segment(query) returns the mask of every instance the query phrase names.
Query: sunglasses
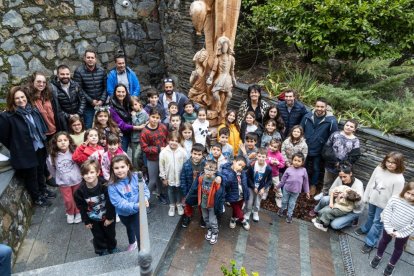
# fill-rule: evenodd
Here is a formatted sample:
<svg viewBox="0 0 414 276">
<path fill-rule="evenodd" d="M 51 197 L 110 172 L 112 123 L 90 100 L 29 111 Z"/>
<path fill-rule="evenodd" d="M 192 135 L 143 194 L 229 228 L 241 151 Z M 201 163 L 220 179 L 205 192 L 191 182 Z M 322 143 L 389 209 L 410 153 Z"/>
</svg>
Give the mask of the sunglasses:
<svg viewBox="0 0 414 276">
<path fill-rule="evenodd" d="M 171 78 L 166 78 L 162 81 L 165 83 L 173 83 L 173 79 Z"/>
</svg>

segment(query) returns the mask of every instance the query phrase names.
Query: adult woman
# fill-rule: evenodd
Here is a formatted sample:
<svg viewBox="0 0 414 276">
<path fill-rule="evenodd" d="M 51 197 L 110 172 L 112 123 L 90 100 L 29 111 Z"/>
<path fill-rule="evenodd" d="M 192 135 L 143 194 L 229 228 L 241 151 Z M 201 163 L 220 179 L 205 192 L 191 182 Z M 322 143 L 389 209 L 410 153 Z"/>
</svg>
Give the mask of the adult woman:
<svg viewBox="0 0 414 276">
<path fill-rule="evenodd" d="M 323 195 L 327 195 L 331 184 L 335 179 L 338 175 L 338 171 L 337 167 L 339 163 L 346 161 L 352 165 L 359 159 L 360 155 L 360 143 L 358 138 L 354 134 L 358 126 L 358 122 L 353 119 L 348 119 L 345 123 L 343 130 L 332 133 L 328 139 L 325 145 L 322 153 L 325 163 L 325 168 L 324 179 L 322 193 L 314 197 L 316 201 Z"/>
<path fill-rule="evenodd" d="M 23 179 L 24 184 L 34 203 L 39 206 L 50 206 L 51 202 L 47 199 L 57 195 L 46 189 L 44 174 L 44 169 L 46 158 L 46 137 L 47 127 L 42 117 L 37 109 L 30 104 L 30 99 L 26 88 L 18 86 L 12 88 L 7 96 L 6 105 L 6 112 L 0 113 L 0 127 L 2 130 L 0 133 L 0 142 L 4 144 L 10 151 L 10 162 L 14 169 L 16 169 Z"/>
<path fill-rule="evenodd" d="M 332 184 L 331 188 L 329 190 L 329 195 L 323 196 L 318 204 L 314 209 L 310 211 L 309 215 L 313 217 L 317 215 L 315 214 L 324 207 L 329 205 L 330 199 L 330 195 L 337 186 L 345 185 L 349 187 L 358 193 L 362 197 L 364 193 L 363 183 L 358 179 L 354 177 L 352 172 L 352 168 L 350 164 L 342 164 L 339 168 L 339 175 Z M 348 226 L 352 225 L 353 221 L 358 219 L 360 214 L 363 210 L 363 203 L 361 199 L 356 205 L 352 212 L 340 217 L 335 218 L 330 225 L 333 229 L 337 229 L 338 230 Z"/>
<path fill-rule="evenodd" d="M 248 98 L 244 101 L 242 103 L 239 109 L 237 114 L 238 120 L 237 122 L 239 126 L 240 126 L 246 115 L 248 111 L 252 111 L 255 113 L 257 122 L 263 125 L 263 119 L 268 108 L 269 108 L 269 104 L 265 101 L 261 99 L 261 94 L 262 90 L 260 86 L 258 85 L 252 85 L 248 87 Z"/>
<path fill-rule="evenodd" d="M 130 100 L 130 96 L 126 86 L 122 84 L 118 84 L 115 88 L 114 94 L 110 100 L 110 113 L 112 118 L 117 124 L 122 133 L 121 141 L 122 145 L 122 149 L 127 152 L 131 137 L 131 132 L 134 130 L 138 130 L 138 126 L 133 126 L 132 123 L 131 111 Z"/>
</svg>

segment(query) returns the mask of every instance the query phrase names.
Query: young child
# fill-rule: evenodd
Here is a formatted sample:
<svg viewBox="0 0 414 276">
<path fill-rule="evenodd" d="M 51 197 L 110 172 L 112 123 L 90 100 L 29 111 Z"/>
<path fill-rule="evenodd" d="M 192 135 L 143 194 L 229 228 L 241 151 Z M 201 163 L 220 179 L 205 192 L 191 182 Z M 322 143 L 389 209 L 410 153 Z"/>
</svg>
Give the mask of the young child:
<svg viewBox="0 0 414 276">
<path fill-rule="evenodd" d="M 257 147 L 256 146 L 258 138 L 257 134 L 255 133 L 247 133 L 244 144 L 241 144 L 239 148 L 238 155 L 239 156 L 244 157 L 248 165 L 249 164 L 250 164 L 256 160 Z"/>
<path fill-rule="evenodd" d="M 217 166 L 217 171 L 221 172 L 221 169 L 223 164 L 227 163 L 227 161 L 223 154 L 222 153 L 222 145 L 216 142 L 214 143 L 213 143 L 210 149 L 210 154 L 207 156 L 206 160 L 215 162 Z"/>
<path fill-rule="evenodd" d="M 222 128 L 227 127 L 229 130 L 229 137 L 228 142 L 233 148 L 234 152 L 234 156 L 237 156 L 239 148 L 242 142 L 241 143 L 240 135 L 240 131 L 239 127 L 236 122 L 237 122 L 237 113 L 234 109 L 229 109 L 226 114 L 224 123 L 223 123 L 218 127 L 217 132 L 218 130 L 218 135 L 217 139 L 219 139 L 219 133 Z"/>
<path fill-rule="evenodd" d="M 163 122 L 166 116 L 165 111 L 163 105 L 159 103 L 159 95 L 158 91 L 154 88 L 153 89 L 152 87 L 148 89 L 147 94 L 148 102 L 145 106 L 144 109 L 147 113 L 149 116 L 151 108 L 157 107 L 160 113 L 161 119 Z"/>
<path fill-rule="evenodd" d="M 195 108 L 194 103 L 190 100 L 188 100 L 184 105 L 184 112 L 182 116 L 183 120 L 183 122 L 188 122 L 192 124 L 197 118 L 197 113 L 195 112 Z"/>
<path fill-rule="evenodd" d="M 285 125 L 278 108 L 276 105 L 273 105 L 267 110 L 264 117 L 263 118 L 263 122 L 267 122 L 269 119 L 273 119 L 276 123 L 276 128 L 278 132 L 282 135 L 282 138 L 284 138 L 283 135 L 285 129 Z"/>
<path fill-rule="evenodd" d="M 371 252 L 379 240 L 383 225 L 380 216 L 388 201 L 393 195 L 398 195 L 403 189 L 405 182 L 403 174 L 405 170 L 404 157 L 400 152 L 389 152 L 384 158 L 379 166 L 374 170 L 366 187 L 363 197 L 363 201 L 368 203 L 368 217 L 366 222 L 353 233 L 359 235 L 366 234 L 364 246 L 361 248 L 361 252 L 365 254 Z"/>
<path fill-rule="evenodd" d="M 109 199 L 107 186 L 105 184 L 103 179 L 99 177 L 99 163 L 95 160 L 87 160 L 82 165 L 80 170 L 83 180 L 74 195 L 75 202 L 80 211 L 82 219 L 85 224 L 86 228 L 91 230 L 93 237 L 93 244 L 96 254 L 101 255 L 105 255 L 120 252 L 117 246 L 114 217 L 115 219 L 115 211 L 114 207 Z"/>
<path fill-rule="evenodd" d="M 191 156 L 191 152 L 192 148 L 195 143 L 194 132 L 191 123 L 187 122 L 186 122 L 182 124 L 180 128 L 180 132 L 181 138 L 180 136 L 181 145 L 186 151 L 187 155 L 187 159 L 189 159 Z"/>
<path fill-rule="evenodd" d="M 373 268 L 377 268 L 383 256 L 385 250 L 392 239 L 395 238 L 394 249 L 391 258 L 384 271 L 384 275 L 388 276 L 392 275 L 395 266 L 402 254 L 406 243 L 414 231 L 414 182 L 412 181 L 406 185 L 398 196 L 393 196 L 388 202 L 384 210 L 383 215 L 384 228 L 381 240 L 379 241 L 377 253 L 373 260 L 370 263 Z"/>
<path fill-rule="evenodd" d="M 141 137 L 140 142 L 141 148 L 145 155 L 147 160 L 148 173 L 149 177 L 149 188 L 151 192 L 157 189 L 158 197 L 159 201 L 163 204 L 168 204 L 166 195 L 162 183 L 159 178 L 159 154 L 163 148 L 167 146 L 167 140 L 168 132 L 166 126 L 160 123 L 161 116 L 160 112 L 158 108 L 151 108 L 149 115 L 149 122 L 141 132 Z"/>
<path fill-rule="evenodd" d="M 284 217 L 284 212 L 287 208 L 287 214 L 286 223 L 292 223 L 292 217 L 296 202 L 297 199 L 302 190 L 304 190 L 308 199 L 310 198 L 309 189 L 309 184 L 308 175 L 306 170 L 307 169 L 303 167 L 305 159 L 303 153 L 294 153 L 292 161 L 292 166 L 287 169 L 284 174 L 280 183 L 276 187 L 276 189 L 283 187 L 283 193 L 282 206 L 277 213 L 279 217 Z"/>
<path fill-rule="evenodd" d="M 118 136 L 120 135 L 120 130 L 110 115 L 109 106 L 103 106 L 101 107 L 97 107 L 95 112 L 94 119 L 93 127 L 97 129 L 100 136 L 100 140 L 99 145 L 105 148 L 107 147 L 107 139 L 109 134 L 114 134 Z"/>
<path fill-rule="evenodd" d="M 70 136 L 73 140 L 76 146 L 78 146 L 82 144 L 84 142 L 85 128 L 83 121 L 80 117 L 80 116 L 76 114 L 71 116 L 68 122 L 70 129 Z"/>
<path fill-rule="evenodd" d="M 51 138 L 49 149 L 50 154 L 46 161 L 48 169 L 51 175 L 56 179 L 56 183 L 59 187 L 64 203 L 66 211 L 67 220 L 67 224 L 78 223 L 82 221 L 80 213 L 73 199 L 73 194 L 79 186 L 82 179 L 79 167 L 72 159 L 72 155 L 76 147 L 71 137 L 65 132 L 58 132 Z"/>
<path fill-rule="evenodd" d="M 179 108 L 177 103 L 175 102 L 170 102 L 168 105 L 168 109 L 167 114 L 164 120 L 163 121 L 164 124 L 168 125 L 170 122 L 172 114 L 173 115 L 178 114 Z"/>
<path fill-rule="evenodd" d="M 200 107 L 197 114 L 197 118 L 194 122 L 192 126 L 193 126 L 194 134 L 196 143 L 199 143 L 206 147 L 206 141 L 207 137 L 209 134 L 209 122 L 207 119 L 207 113 L 206 109 Z"/>
<path fill-rule="evenodd" d="M 305 140 L 303 128 L 299 125 L 294 125 L 296 126 L 293 126 L 287 139 L 283 142 L 281 151 L 284 159 L 285 161 L 285 166 L 288 167 L 291 165 L 290 162 L 292 159 L 294 153 L 300 152 L 304 155 L 305 159 L 306 159 L 308 151 L 308 147 Z"/>
<path fill-rule="evenodd" d="M 87 160 L 94 152 L 99 150 L 103 150 L 103 147 L 98 144 L 99 142 L 99 134 L 97 130 L 98 129 L 91 128 L 93 129 L 88 129 L 85 133 L 84 138 L 84 142 L 79 146 L 78 146 L 73 154 L 72 158 L 76 163 L 81 164 Z"/>
<path fill-rule="evenodd" d="M 232 146 L 228 143 L 229 139 L 230 132 L 228 128 L 226 127 L 224 127 L 219 130 L 219 138 L 218 140 L 222 147 L 222 153 L 225 158 L 226 158 L 226 162 L 232 162 L 234 159 L 234 151 Z"/>
<path fill-rule="evenodd" d="M 276 139 L 280 141 L 282 141 L 282 138 L 280 134 L 277 130 L 276 125 L 276 121 L 272 119 L 269 119 L 269 120 L 265 122 L 265 130 L 261 138 L 261 147 L 268 147 L 269 143 L 272 139 Z"/>
<path fill-rule="evenodd" d="M 259 220 L 259 215 L 260 205 L 261 201 L 266 199 L 268 194 L 269 189 L 272 183 L 272 170 L 266 162 L 267 156 L 267 150 L 264 148 L 259 148 L 257 154 L 257 160 L 250 165 L 247 170 L 247 179 L 249 190 L 250 196 L 245 206 L 246 211 L 244 217 L 248 221 L 250 220 L 250 216 L 253 209 L 253 221 L 258 222 Z"/>
<path fill-rule="evenodd" d="M 279 173 L 280 175 L 280 169 L 284 168 L 285 164 L 285 161 L 280 151 L 281 144 L 280 140 L 274 139 L 272 139 L 269 144 L 268 149 L 266 163 L 271 167 L 272 171 L 272 180 L 273 186 L 275 190 L 275 198 L 276 204 L 278 208 L 281 208 L 282 200 L 282 196 L 283 196 L 280 188 L 276 190 L 276 186 L 280 183 Z"/>
<path fill-rule="evenodd" d="M 232 208 L 232 218 L 231 216 L 229 227 L 233 229 L 236 225 L 236 221 L 240 221 L 243 227 L 247 232 L 250 228 L 250 223 L 244 218 L 244 214 L 242 208 L 245 202 L 249 201 L 249 190 L 247 184 L 247 179 L 246 174 L 243 170 L 246 165 L 246 161 L 244 157 L 238 156 L 232 163 L 228 163 L 224 164 L 222 168 L 222 172 L 216 175 L 221 178 L 222 185 L 225 187 L 225 201 L 230 203 Z"/>
<path fill-rule="evenodd" d="M 256 142 L 256 146 L 260 146 L 260 138 L 258 137 L 261 137 L 263 132 L 261 127 L 259 123 L 256 121 L 256 117 L 254 112 L 250 111 L 246 114 L 245 120 L 242 123 L 240 127 L 241 140 L 244 143 L 246 139 L 246 135 L 249 133 L 256 133 L 258 138 Z"/>
<path fill-rule="evenodd" d="M 182 198 L 182 194 L 180 188 L 180 176 L 184 162 L 186 161 L 186 151 L 180 146 L 179 142 L 179 138 L 178 134 L 174 132 L 170 132 L 168 136 L 168 145 L 161 151 L 159 159 L 159 169 L 160 173 L 159 175 L 162 181 L 164 186 L 168 187 L 168 196 L 170 204 L 170 208 L 168 212 L 169 216 L 175 216 L 175 207 L 177 207 L 177 211 L 178 215 L 183 215 L 184 211 L 183 207 L 181 203 Z"/>
<path fill-rule="evenodd" d="M 129 244 L 127 251 L 132 251 L 140 248 L 140 236 L 139 232 L 140 228 L 139 215 L 139 186 L 138 174 L 132 172 L 132 164 L 126 155 L 118 155 L 112 159 L 111 165 L 109 186 L 108 190 L 110 201 L 114 205 L 116 213 L 118 214 L 121 221 L 126 227 Z M 144 182 L 145 203 L 148 208 L 149 204 L 150 193 L 147 186 Z"/>
<path fill-rule="evenodd" d="M 170 118 L 170 123 L 168 125 L 168 131 L 176 133 L 178 137 L 180 137 L 179 132 L 179 131 L 181 124 L 181 116 L 178 114 L 172 114 Z"/>
<path fill-rule="evenodd" d="M 184 164 L 180 176 L 180 185 L 185 204 L 184 209 L 184 214 L 182 223 L 182 227 L 187 228 L 191 220 L 193 213 L 193 208 L 192 206 L 196 205 L 196 199 L 192 199 L 194 204 L 187 204 L 187 200 L 189 199 L 189 193 L 190 189 L 196 178 L 200 173 L 204 171 L 205 161 L 203 155 L 205 150 L 204 146 L 198 143 L 195 143 L 192 148 L 191 153 L 191 158 L 187 160 Z M 200 225 L 205 227 L 204 220 L 200 220 Z"/>
<path fill-rule="evenodd" d="M 354 208 L 356 203 L 361 200 L 361 196 L 355 191 L 345 185 L 341 185 L 341 186 L 334 188 L 330 196 L 330 201 L 329 205 L 325 207 L 318 211 L 318 217 L 311 220 L 315 227 L 323 231 L 327 231 L 328 227 L 333 219 L 343 216 L 351 212 Z"/>
<path fill-rule="evenodd" d="M 133 130 L 131 137 L 132 161 L 134 168 L 141 168 L 143 165 L 143 158 L 140 143 L 140 139 L 141 133 L 148 121 L 149 117 L 147 113 L 143 108 L 143 103 L 141 99 L 135 96 L 132 96 L 131 99 L 132 111 L 131 113 L 132 117 L 132 124 L 138 128 L 137 130 Z"/>
</svg>

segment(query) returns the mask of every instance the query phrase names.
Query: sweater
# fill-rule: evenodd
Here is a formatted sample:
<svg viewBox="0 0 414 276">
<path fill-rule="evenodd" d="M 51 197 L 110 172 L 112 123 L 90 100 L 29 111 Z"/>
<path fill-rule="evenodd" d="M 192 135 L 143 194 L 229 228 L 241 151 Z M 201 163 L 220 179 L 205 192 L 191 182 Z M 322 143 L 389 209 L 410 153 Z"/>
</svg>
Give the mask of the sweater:
<svg viewBox="0 0 414 276">
<path fill-rule="evenodd" d="M 141 111 L 132 116 L 132 124 L 135 126 L 139 126 L 147 123 L 149 118 L 148 114 L 142 109 Z M 140 137 L 142 130 L 133 130 L 132 133 L 131 138 L 131 142 L 135 143 L 139 143 L 140 141 Z"/>
<path fill-rule="evenodd" d="M 133 173 L 131 179 L 127 177 L 119 180 L 114 183 L 110 183 L 108 190 L 109 196 L 111 202 L 114 206 L 117 214 L 123 216 L 129 216 L 135 214 L 139 212 L 139 194 L 138 177 L 136 173 Z M 146 184 L 144 182 L 144 187 L 145 199 L 149 201 L 150 195 L 149 189 Z"/>
<path fill-rule="evenodd" d="M 224 123 L 220 125 L 217 130 L 217 140 L 219 139 L 219 135 L 218 134 L 221 128 L 228 127 L 230 132 L 229 137 L 228 143 L 233 147 L 234 152 L 234 156 L 237 156 L 240 144 L 242 143 L 239 130 L 237 128 L 236 124 L 231 124 L 228 126 L 227 127 Z"/>
<path fill-rule="evenodd" d="M 51 155 L 49 155 L 46 161 L 47 166 L 50 173 L 55 179 L 57 185 L 64 186 L 73 186 L 78 184 L 82 181 L 82 177 L 78 166 L 72 159 L 72 154 L 68 149 L 65 153 L 59 152 L 58 153 L 55 159 L 55 163 L 53 164 Z"/>
<path fill-rule="evenodd" d="M 281 180 L 281 181 L 277 187 L 278 188 L 284 187 L 284 190 L 294 193 L 301 193 L 302 189 L 305 193 L 309 193 L 309 186 L 308 175 L 306 169 L 303 167 L 298 168 L 290 167 L 285 171 Z"/>
<path fill-rule="evenodd" d="M 184 112 L 182 116 L 182 118 L 183 122 L 187 122 L 192 123 L 197 119 L 197 113 L 195 112 L 191 113 L 193 114 L 189 114 L 185 112 Z"/>
<path fill-rule="evenodd" d="M 406 200 L 397 196 L 392 196 L 385 208 L 383 212 L 383 218 L 384 228 L 389 234 L 395 231 L 397 238 L 404 238 L 409 236 L 414 233 L 414 206 L 412 202 L 410 203 Z"/>
<path fill-rule="evenodd" d="M 292 159 L 293 154 L 300 152 L 304 154 L 305 159 L 306 159 L 308 152 L 308 147 L 306 143 L 306 140 L 302 137 L 298 142 L 294 144 L 289 136 L 282 144 L 281 150 L 286 166 L 289 166 L 292 160 Z"/>
<path fill-rule="evenodd" d="M 89 156 L 91 156 L 94 152 L 99 150 L 103 150 L 103 146 L 102 148 L 99 144 L 94 147 L 88 145 L 80 144 L 82 145 L 78 146 L 72 156 L 73 161 L 74 161 L 79 164 L 81 164 L 87 160 L 88 160 Z"/>
<path fill-rule="evenodd" d="M 246 159 L 247 165 L 251 164 L 252 162 L 256 161 L 256 158 L 254 158 L 250 159 L 249 156 L 252 153 L 257 153 L 257 147 L 252 148 L 254 149 L 248 149 L 246 146 L 246 153 L 245 155 L 241 149 L 240 150 L 240 145 L 239 148 L 238 155 L 236 156 L 242 156 Z"/>
<path fill-rule="evenodd" d="M 203 145 L 204 147 L 206 144 L 206 139 L 208 135 L 209 131 L 208 129 L 209 127 L 209 122 L 210 121 L 206 120 L 202 123 L 197 118 L 192 125 L 194 132 L 194 136 L 196 143 L 199 143 Z"/>
<path fill-rule="evenodd" d="M 217 170 L 219 173 L 222 169 L 222 166 L 228 162 L 224 155 L 222 153 L 220 156 L 217 161 L 214 157 L 211 152 L 206 158 L 207 161 L 214 161 L 217 165 Z"/>
<path fill-rule="evenodd" d="M 279 132 L 277 130 L 272 134 L 270 134 L 265 131 L 262 135 L 260 141 L 261 139 L 261 143 L 260 147 L 265 148 L 267 148 L 268 147 L 271 140 L 274 139 L 281 141 L 282 141 L 282 138 Z"/>
<path fill-rule="evenodd" d="M 279 175 L 279 170 L 285 167 L 285 161 L 280 151 L 273 152 L 270 150 L 268 150 L 267 155 L 266 162 L 270 167 L 272 170 L 272 177 L 280 176 Z M 272 164 L 272 160 L 273 161 L 275 160 L 279 161 L 279 164 Z"/>
<path fill-rule="evenodd" d="M 180 145 L 176 150 L 172 150 L 168 144 L 161 152 L 159 158 L 159 174 L 160 178 L 168 181 L 168 185 L 178 187 L 180 186 L 180 176 L 183 166 L 184 162 L 186 161 L 187 157 L 186 151 Z"/>
<path fill-rule="evenodd" d="M 71 138 L 72 138 L 76 146 L 80 146 L 84 141 L 84 137 L 85 131 L 80 132 L 82 133 L 76 134 L 70 134 Z"/>
<path fill-rule="evenodd" d="M 380 208 L 384 209 L 387 203 L 391 196 L 399 194 L 402 190 L 405 184 L 405 180 L 403 174 L 398 174 L 392 173 L 387 170 L 383 170 L 379 165 L 372 174 L 364 192 L 363 201 L 374 205 Z"/>
<path fill-rule="evenodd" d="M 160 124 L 154 129 L 150 128 L 148 124 L 147 124 L 141 133 L 140 145 L 142 150 L 145 154 L 146 158 L 151 161 L 159 161 L 159 155 L 161 148 L 167 146 L 167 139 L 168 133 L 167 129 L 164 124 Z"/>
<path fill-rule="evenodd" d="M 363 198 L 364 190 L 363 184 L 359 179 L 355 178 L 354 179 L 353 183 L 349 183 L 351 184 L 350 186 L 343 184 L 343 183 L 339 177 L 337 177 L 329 190 L 329 195 L 333 193 L 335 189 L 341 186 L 349 187 L 355 191 L 361 196 L 361 200 L 355 203 L 354 207 L 352 211 L 355 213 L 361 213 L 363 210 L 364 206 L 362 198 Z"/>
</svg>

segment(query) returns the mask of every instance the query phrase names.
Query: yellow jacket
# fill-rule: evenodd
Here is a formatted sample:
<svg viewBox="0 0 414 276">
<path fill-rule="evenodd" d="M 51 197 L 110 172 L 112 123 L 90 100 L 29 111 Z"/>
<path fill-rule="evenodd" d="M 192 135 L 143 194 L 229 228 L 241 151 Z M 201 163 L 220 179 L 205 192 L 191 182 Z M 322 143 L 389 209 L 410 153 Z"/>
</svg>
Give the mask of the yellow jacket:
<svg viewBox="0 0 414 276">
<path fill-rule="evenodd" d="M 229 128 L 230 132 L 229 139 L 228 143 L 233 147 L 234 152 L 234 156 L 237 156 L 239 148 L 239 147 L 242 143 L 240 136 L 240 134 L 236 127 L 234 123 L 232 124 L 231 124 Z M 227 126 L 223 123 L 218 127 L 217 132 L 217 142 L 219 139 L 219 130 Z"/>
</svg>

